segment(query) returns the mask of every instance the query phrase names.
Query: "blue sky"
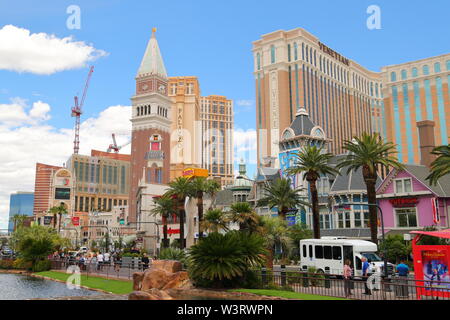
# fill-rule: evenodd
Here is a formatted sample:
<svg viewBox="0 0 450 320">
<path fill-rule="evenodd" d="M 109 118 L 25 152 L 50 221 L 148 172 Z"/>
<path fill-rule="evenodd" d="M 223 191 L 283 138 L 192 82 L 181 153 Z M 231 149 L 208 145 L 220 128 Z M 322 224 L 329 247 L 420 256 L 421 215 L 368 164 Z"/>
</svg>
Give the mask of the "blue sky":
<svg viewBox="0 0 450 320">
<path fill-rule="evenodd" d="M 235 101 L 235 127 L 244 130 L 255 129 L 254 85 L 253 76 L 252 43 L 263 34 L 282 29 L 286 30 L 302 27 L 318 37 L 323 43 L 349 58 L 374 71 L 378 71 L 382 66 L 410 61 L 450 52 L 450 25 L 448 18 L 450 3 L 446 0 L 420 1 L 383 1 L 379 0 L 335 1 L 269 1 L 265 0 L 217 1 L 182 1 L 92 0 L 88 1 L 40 0 L 38 6 L 35 0 L 0 1 L 0 29 L 6 25 L 13 25 L 37 33 L 43 32 L 61 38 L 73 36 L 75 41 L 82 41 L 108 54 L 94 62 L 95 70 L 89 91 L 83 119 L 99 117 L 100 112 L 111 106 L 128 106 L 134 90 L 134 78 L 153 26 L 158 28 L 157 37 L 169 76 L 196 75 L 200 81 L 202 95 L 216 94 L 225 95 Z M 45 75 L 4 70 L 0 69 L 0 105 L 10 103 L 13 98 L 25 99 L 28 109 L 36 100 L 51 105 L 50 117 L 44 123 L 53 128 L 72 128 L 73 124 L 69 111 L 74 95 L 81 92 L 88 68 L 84 67 Z M 367 7 L 374 4 L 381 8 L 381 30 L 370 30 L 366 28 Z M 74 4 L 81 8 L 81 30 L 70 30 L 66 27 L 67 7 Z M 33 189 L 29 182 L 10 187 Z M 237 105 L 240 100 L 252 102 L 246 106 Z M 249 176 L 253 175 L 256 166 L 251 164 Z M 112 122 L 111 126 L 120 126 L 119 122 Z M 0 204 L 0 213 L 7 206 Z M 32 161 L 30 168 L 35 168 Z"/>
</svg>

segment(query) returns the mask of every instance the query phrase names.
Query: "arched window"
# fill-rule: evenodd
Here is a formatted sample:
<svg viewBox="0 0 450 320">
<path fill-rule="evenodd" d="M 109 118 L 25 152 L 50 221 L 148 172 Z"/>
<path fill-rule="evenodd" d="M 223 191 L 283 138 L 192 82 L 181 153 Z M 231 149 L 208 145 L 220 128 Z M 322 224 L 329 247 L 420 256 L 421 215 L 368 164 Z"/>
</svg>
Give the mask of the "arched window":
<svg viewBox="0 0 450 320">
<path fill-rule="evenodd" d="M 276 58 L 275 46 L 273 45 L 271 45 L 271 61 L 272 65 L 274 62 L 275 64 Z"/>
<path fill-rule="evenodd" d="M 434 65 L 434 72 L 437 73 L 441 72 L 441 67 L 439 62 L 436 62 Z"/>
<path fill-rule="evenodd" d="M 375 86 L 375 94 L 377 98 L 379 94 L 378 89 L 378 83 L 376 83 Z"/>
<path fill-rule="evenodd" d="M 307 45 L 306 48 L 306 61 L 309 62 L 309 49 Z"/>
<path fill-rule="evenodd" d="M 261 58 L 260 53 L 257 53 L 257 70 L 260 70 L 261 68 Z"/>
<path fill-rule="evenodd" d="M 412 70 L 412 77 L 417 77 L 418 75 L 418 70 L 415 66 Z"/>
<path fill-rule="evenodd" d="M 401 76 L 402 80 L 406 80 L 407 78 L 407 72 L 404 68 L 402 71 L 401 69 Z"/>
<path fill-rule="evenodd" d="M 298 46 L 296 42 L 294 44 L 294 60 L 297 61 L 298 59 Z"/>
<path fill-rule="evenodd" d="M 138 107 L 136 108 L 137 112 L 137 116 L 140 116 L 140 108 Z"/>
<path fill-rule="evenodd" d="M 446 67 L 447 71 L 450 71 L 450 60 L 447 60 L 446 63 Z"/>
<path fill-rule="evenodd" d="M 423 69 L 423 75 L 429 75 L 429 69 L 428 65 L 424 65 L 422 69 Z"/>
<path fill-rule="evenodd" d="M 395 72 L 391 72 L 391 82 L 397 81 L 396 80 L 396 73 Z"/>
</svg>

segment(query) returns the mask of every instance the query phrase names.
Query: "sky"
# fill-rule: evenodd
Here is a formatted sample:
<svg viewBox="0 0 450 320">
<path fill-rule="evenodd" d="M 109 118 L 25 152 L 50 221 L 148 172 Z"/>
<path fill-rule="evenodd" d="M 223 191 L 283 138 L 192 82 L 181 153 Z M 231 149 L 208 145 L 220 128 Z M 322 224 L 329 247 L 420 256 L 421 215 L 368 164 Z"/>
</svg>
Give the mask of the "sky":
<svg viewBox="0 0 450 320">
<path fill-rule="evenodd" d="M 352 0 L 345 1 L 261 0 L 194 1 L 88 0 L 84 1 L 46 0 L 20 0 L 10 1 L 0 0 L 0 229 L 7 227 L 10 193 L 17 191 L 33 191 L 35 162 L 62 165 L 69 157 L 73 147 L 73 119 L 69 116 L 74 96 L 82 92 L 89 65 L 95 66 L 82 117 L 80 153 L 87 154 L 93 148 L 104 150 L 108 147 L 113 132 L 118 135 L 118 145 L 129 140 L 130 127 L 130 100 L 135 88 L 134 79 L 153 27 L 157 27 L 157 38 L 169 76 L 195 76 L 199 78 L 202 95 L 224 95 L 234 101 L 235 123 L 235 163 L 242 157 L 248 164 L 248 175 L 252 178 L 256 170 L 255 93 L 253 71 L 252 42 L 258 40 L 263 34 L 302 27 L 316 36 L 329 47 L 373 71 L 380 71 L 380 67 L 434 56 L 450 52 L 448 13 L 450 9 L 449 0 L 416 1 Z M 380 8 L 381 29 L 369 30 L 366 23 L 369 16 L 366 9 L 373 4 Z M 72 5 L 79 7 L 80 29 L 68 28 L 68 21 L 74 23 Z"/>
</svg>

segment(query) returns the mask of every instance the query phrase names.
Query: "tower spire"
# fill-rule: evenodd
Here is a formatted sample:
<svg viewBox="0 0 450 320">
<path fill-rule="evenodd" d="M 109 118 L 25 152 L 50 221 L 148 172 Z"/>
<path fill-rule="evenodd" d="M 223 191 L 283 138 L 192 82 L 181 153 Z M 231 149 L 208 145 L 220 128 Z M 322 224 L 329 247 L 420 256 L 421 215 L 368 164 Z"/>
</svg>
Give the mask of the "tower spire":
<svg viewBox="0 0 450 320">
<path fill-rule="evenodd" d="M 157 29 L 152 27 L 152 34 L 147 46 L 145 53 L 138 71 L 137 76 L 143 76 L 152 74 L 154 75 L 158 75 L 164 78 L 167 78 L 167 74 L 166 70 L 155 34 Z"/>
</svg>

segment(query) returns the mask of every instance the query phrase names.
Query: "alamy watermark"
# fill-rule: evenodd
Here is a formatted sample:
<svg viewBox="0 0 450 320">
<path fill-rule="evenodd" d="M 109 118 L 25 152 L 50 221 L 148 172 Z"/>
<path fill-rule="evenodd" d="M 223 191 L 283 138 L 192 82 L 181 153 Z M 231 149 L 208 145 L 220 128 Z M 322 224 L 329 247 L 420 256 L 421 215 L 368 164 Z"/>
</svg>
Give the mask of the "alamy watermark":
<svg viewBox="0 0 450 320">
<path fill-rule="evenodd" d="M 79 6 L 77 5 L 71 5 L 67 7 L 66 12 L 69 16 L 66 21 L 66 25 L 68 29 L 72 30 L 77 29 L 77 30 L 81 29 L 81 10 Z"/>
<path fill-rule="evenodd" d="M 381 10 L 379 6 L 377 5 L 370 5 L 367 9 L 366 13 L 370 15 L 367 19 L 366 24 L 368 29 L 371 30 L 377 30 L 381 29 Z"/>
<path fill-rule="evenodd" d="M 66 273 L 70 275 L 66 281 L 66 285 L 68 289 L 73 290 L 78 290 L 80 289 L 81 281 L 81 274 L 80 269 L 77 265 L 72 265 L 67 268 Z"/>
</svg>

